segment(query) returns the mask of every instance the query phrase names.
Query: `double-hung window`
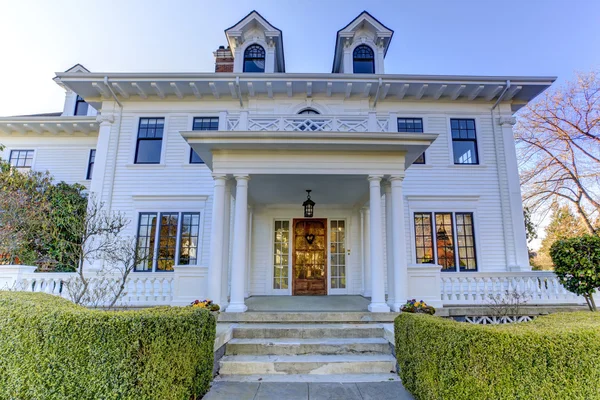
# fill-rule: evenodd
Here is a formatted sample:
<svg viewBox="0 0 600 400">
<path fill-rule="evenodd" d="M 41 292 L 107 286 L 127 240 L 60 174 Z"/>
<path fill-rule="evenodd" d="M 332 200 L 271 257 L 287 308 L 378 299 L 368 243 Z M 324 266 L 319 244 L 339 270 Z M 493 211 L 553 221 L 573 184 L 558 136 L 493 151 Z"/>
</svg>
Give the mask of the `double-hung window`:
<svg viewBox="0 0 600 400">
<path fill-rule="evenodd" d="M 398 132 L 423 133 L 423 123 L 422 118 L 398 118 L 397 121 L 398 128 Z M 425 164 L 425 153 L 422 153 L 414 162 L 414 164 Z"/>
<path fill-rule="evenodd" d="M 135 164 L 159 164 L 161 160 L 162 145 L 164 130 L 164 118 L 140 118 L 138 130 L 136 149 L 135 160 Z"/>
<path fill-rule="evenodd" d="M 443 271 L 477 271 L 477 266 L 473 218 L 473 213 L 467 212 L 415 212 L 414 220 L 416 262 L 420 264 L 432 263 L 440 265 Z"/>
<path fill-rule="evenodd" d="M 34 150 L 11 150 L 9 160 L 10 165 L 16 168 L 31 168 L 33 160 L 34 154 Z"/>
<path fill-rule="evenodd" d="M 453 149 L 454 159 L 454 164 L 479 164 L 476 131 L 474 119 L 451 119 L 451 129 Z"/>
<path fill-rule="evenodd" d="M 213 131 L 218 130 L 219 121 L 219 117 L 198 117 L 194 118 L 192 130 Z M 204 164 L 204 162 L 192 148 L 190 148 L 190 153 L 189 164 Z"/>
<path fill-rule="evenodd" d="M 138 260 L 134 271 L 157 272 L 173 271 L 174 265 L 197 265 L 199 258 L 200 212 L 141 212 L 139 216 L 137 240 L 137 250 Z"/>
<path fill-rule="evenodd" d="M 95 161 L 96 150 L 92 149 L 89 154 L 88 165 L 86 175 L 86 179 L 88 180 L 92 179 Z"/>
</svg>

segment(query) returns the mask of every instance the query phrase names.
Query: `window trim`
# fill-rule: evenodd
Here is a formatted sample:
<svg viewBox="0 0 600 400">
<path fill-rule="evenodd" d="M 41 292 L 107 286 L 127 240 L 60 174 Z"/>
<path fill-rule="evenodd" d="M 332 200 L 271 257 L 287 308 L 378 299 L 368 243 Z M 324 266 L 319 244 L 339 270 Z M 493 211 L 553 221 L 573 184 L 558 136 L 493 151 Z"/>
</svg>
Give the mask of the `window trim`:
<svg viewBox="0 0 600 400">
<path fill-rule="evenodd" d="M 477 212 L 475 208 L 453 207 L 439 208 L 441 207 L 420 207 L 415 209 L 410 208 L 410 215 L 412 220 L 410 226 L 413 253 L 412 260 L 417 265 L 428 265 L 421 263 L 417 263 L 416 239 L 415 218 L 415 214 L 431 214 L 433 249 L 434 265 L 438 265 L 437 241 L 435 225 L 435 218 L 436 214 L 452 214 L 452 235 L 454 248 L 455 270 L 441 270 L 441 273 L 480 272 L 481 261 L 479 255 L 479 250 L 480 246 L 479 239 L 477 235 L 478 227 Z M 476 263 L 476 268 L 472 270 L 468 270 L 460 267 L 458 245 L 458 239 L 456 225 L 456 214 L 467 214 L 471 215 L 473 235 L 473 241 L 474 259 Z"/>
<path fill-rule="evenodd" d="M 88 153 L 88 158 L 86 174 L 86 180 L 92 180 L 93 176 L 93 166 L 95 166 L 96 150 L 97 149 L 90 149 Z M 93 163 L 91 160 L 92 156 L 92 152 L 94 155 L 94 159 Z"/>
<path fill-rule="evenodd" d="M 37 152 L 36 149 L 35 149 L 16 148 L 18 149 L 10 149 L 9 153 L 9 157 L 8 161 L 12 168 L 23 169 L 33 169 L 35 162 Z M 29 166 L 13 166 L 11 161 L 13 152 L 32 152 L 33 154 L 31 158 L 31 165 Z"/>
<path fill-rule="evenodd" d="M 464 167 L 464 166 L 468 167 L 479 166 L 484 165 L 482 158 L 482 152 L 480 146 L 481 138 L 478 131 L 481 125 L 479 116 L 471 115 L 463 115 L 457 116 L 456 115 L 448 117 L 447 122 L 448 135 L 449 157 L 450 165 L 453 166 Z M 476 139 L 474 140 L 475 144 L 475 151 L 477 159 L 477 163 L 454 163 L 454 148 L 453 146 L 454 140 L 452 136 L 451 120 L 473 120 L 475 124 L 475 131 Z M 474 141 L 471 139 L 457 139 L 457 141 Z"/>
<path fill-rule="evenodd" d="M 168 120 L 167 116 L 156 116 L 153 114 L 151 115 L 141 115 L 137 116 L 137 129 L 133 131 L 133 138 L 132 142 L 133 144 L 132 149 L 133 165 L 138 166 L 148 166 L 165 165 L 165 157 L 164 155 L 166 151 L 167 145 Z M 151 163 L 145 162 L 137 162 L 139 134 L 140 125 L 142 119 L 162 119 L 164 120 L 162 141 L 160 161 Z"/>
<path fill-rule="evenodd" d="M 136 247 L 138 238 L 141 219 L 141 214 L 152 214 L 156 215 L 155 235 L 154 240 L 155 245 L 152 251 L 153 257 L 151 270 L 138 270 L 136 266 L 132 272 L 137 273 L 170 273 L 174 271 L 157 270 L 158 255 L 160 235 L 160 223 L 162 214 L 178 214 L 177 230 L 176 245 L 174 263 L 174 268 L 181 265 L 195 267 L 202 265 L 203 250 L 204 222 L 204 209 L 200 209 L 192 207 L 184 209 L 180 211 L 173 211 L 172 207 L 163 208 L 163 207 L 150 207 L 136 208 L 134 211 L 137 217 L 135 234 L 136 242 Z M 195 264 L 179 264 L 180 255 L 182 221 L 183 221 L 182 215 L 186 213 L 194 213 L 199 214 L 199 219 L 197 257 Z"/>
</svg>

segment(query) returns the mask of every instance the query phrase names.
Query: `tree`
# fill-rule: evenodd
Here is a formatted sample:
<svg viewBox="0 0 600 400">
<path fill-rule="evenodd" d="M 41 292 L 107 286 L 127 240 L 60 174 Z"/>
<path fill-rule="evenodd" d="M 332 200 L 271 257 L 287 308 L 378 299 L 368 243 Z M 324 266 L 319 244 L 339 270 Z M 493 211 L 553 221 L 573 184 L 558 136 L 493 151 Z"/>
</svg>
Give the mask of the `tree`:
<svg viewBox="0 0 600 400">
<path fill-rule="evenodd" d="M 546 209 L 554 203 L 567 204 L 574 208 L 581 217 L 589 234 L 596 231 L 595 221 L 600 211 L 600 80 L 596 72 L 585 74 L 579 74 L 574 82 L 570 82 L 565 86 L 546 93 L 541 99 L 526 107 L 519 117 L 515 132 L 520 161 L 521 179 L 524 201 L 535 212 Z"/>
<path fill-rule="evenodd" d="M 550 218 L 550 222 L 545 230 L 545 236 L 541 243 L 535 262 L 541 269 L 549 270 L 554 267 L 550 253 L 550 248 L 556 241 L 581 236 L 587 234 L 588 230 L 582 217 L 574 214 L 568 205 L 559 206 L 554 204 L 554 209 Z"/>
<path fill-rule="evenodd" d="M 555 272 L 567 290 L 584 297 L 591 311 L 598 311 L 593 296 L 600 286 L 600 236 L 594 235 L 587 235 L 579 237 L 559 240 L 551 246 L 550 253 L 555 266 Z"/>
</svg>

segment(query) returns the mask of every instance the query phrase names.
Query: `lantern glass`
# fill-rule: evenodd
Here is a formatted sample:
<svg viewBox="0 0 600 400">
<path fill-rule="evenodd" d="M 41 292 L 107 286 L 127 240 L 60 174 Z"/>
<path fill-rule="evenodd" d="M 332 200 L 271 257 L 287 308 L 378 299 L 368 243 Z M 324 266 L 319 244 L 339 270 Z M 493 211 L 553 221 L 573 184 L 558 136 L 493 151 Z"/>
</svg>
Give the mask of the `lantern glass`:
<svg viewBox="0 0 600 400">
<path fill-rule="evenodd" d="M 312 218 L 314 213 L 314 208 L 315 202 L 311 200 L 310 195 L 311 190 L 307 190 L 308 195 L 306 201 L 302 204 L 304 208 L 304 217 L 307 218 Z"/>
</svg>

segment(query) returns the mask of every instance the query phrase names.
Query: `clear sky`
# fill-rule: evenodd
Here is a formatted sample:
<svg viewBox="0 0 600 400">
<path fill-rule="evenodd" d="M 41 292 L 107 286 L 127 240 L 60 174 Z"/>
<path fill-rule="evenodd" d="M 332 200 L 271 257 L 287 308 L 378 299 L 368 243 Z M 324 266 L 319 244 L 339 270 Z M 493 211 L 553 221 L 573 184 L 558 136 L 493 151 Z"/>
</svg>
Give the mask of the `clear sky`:
<svg viewBox="0 0 600 400">
<path fill-rule="evenodd" d="M 386 73 L 509 75 L 556 75 L 562 80 L 571 78 L 575 70 L 586 71 L 600 66 L 600 0 L 396 0 L 392 1 L 320 0 L 237 0 L 233 1 L 205 0 L 52 0 L 0 0 L 0 89 L 0 116 L 57 111 L 62 110 L 63 92 L 52 80 L 55 71 L 64 71 L 78 62 L 95 72 L 208 72 L 214 70 L 213 51 L 220 45 L 226 44 L 224 30 L 255 9 L 283 32 L 287 72 L 330 72 L 336 32 L 365 9 L 395 32 L 386 60 Z"/>
</svg>

